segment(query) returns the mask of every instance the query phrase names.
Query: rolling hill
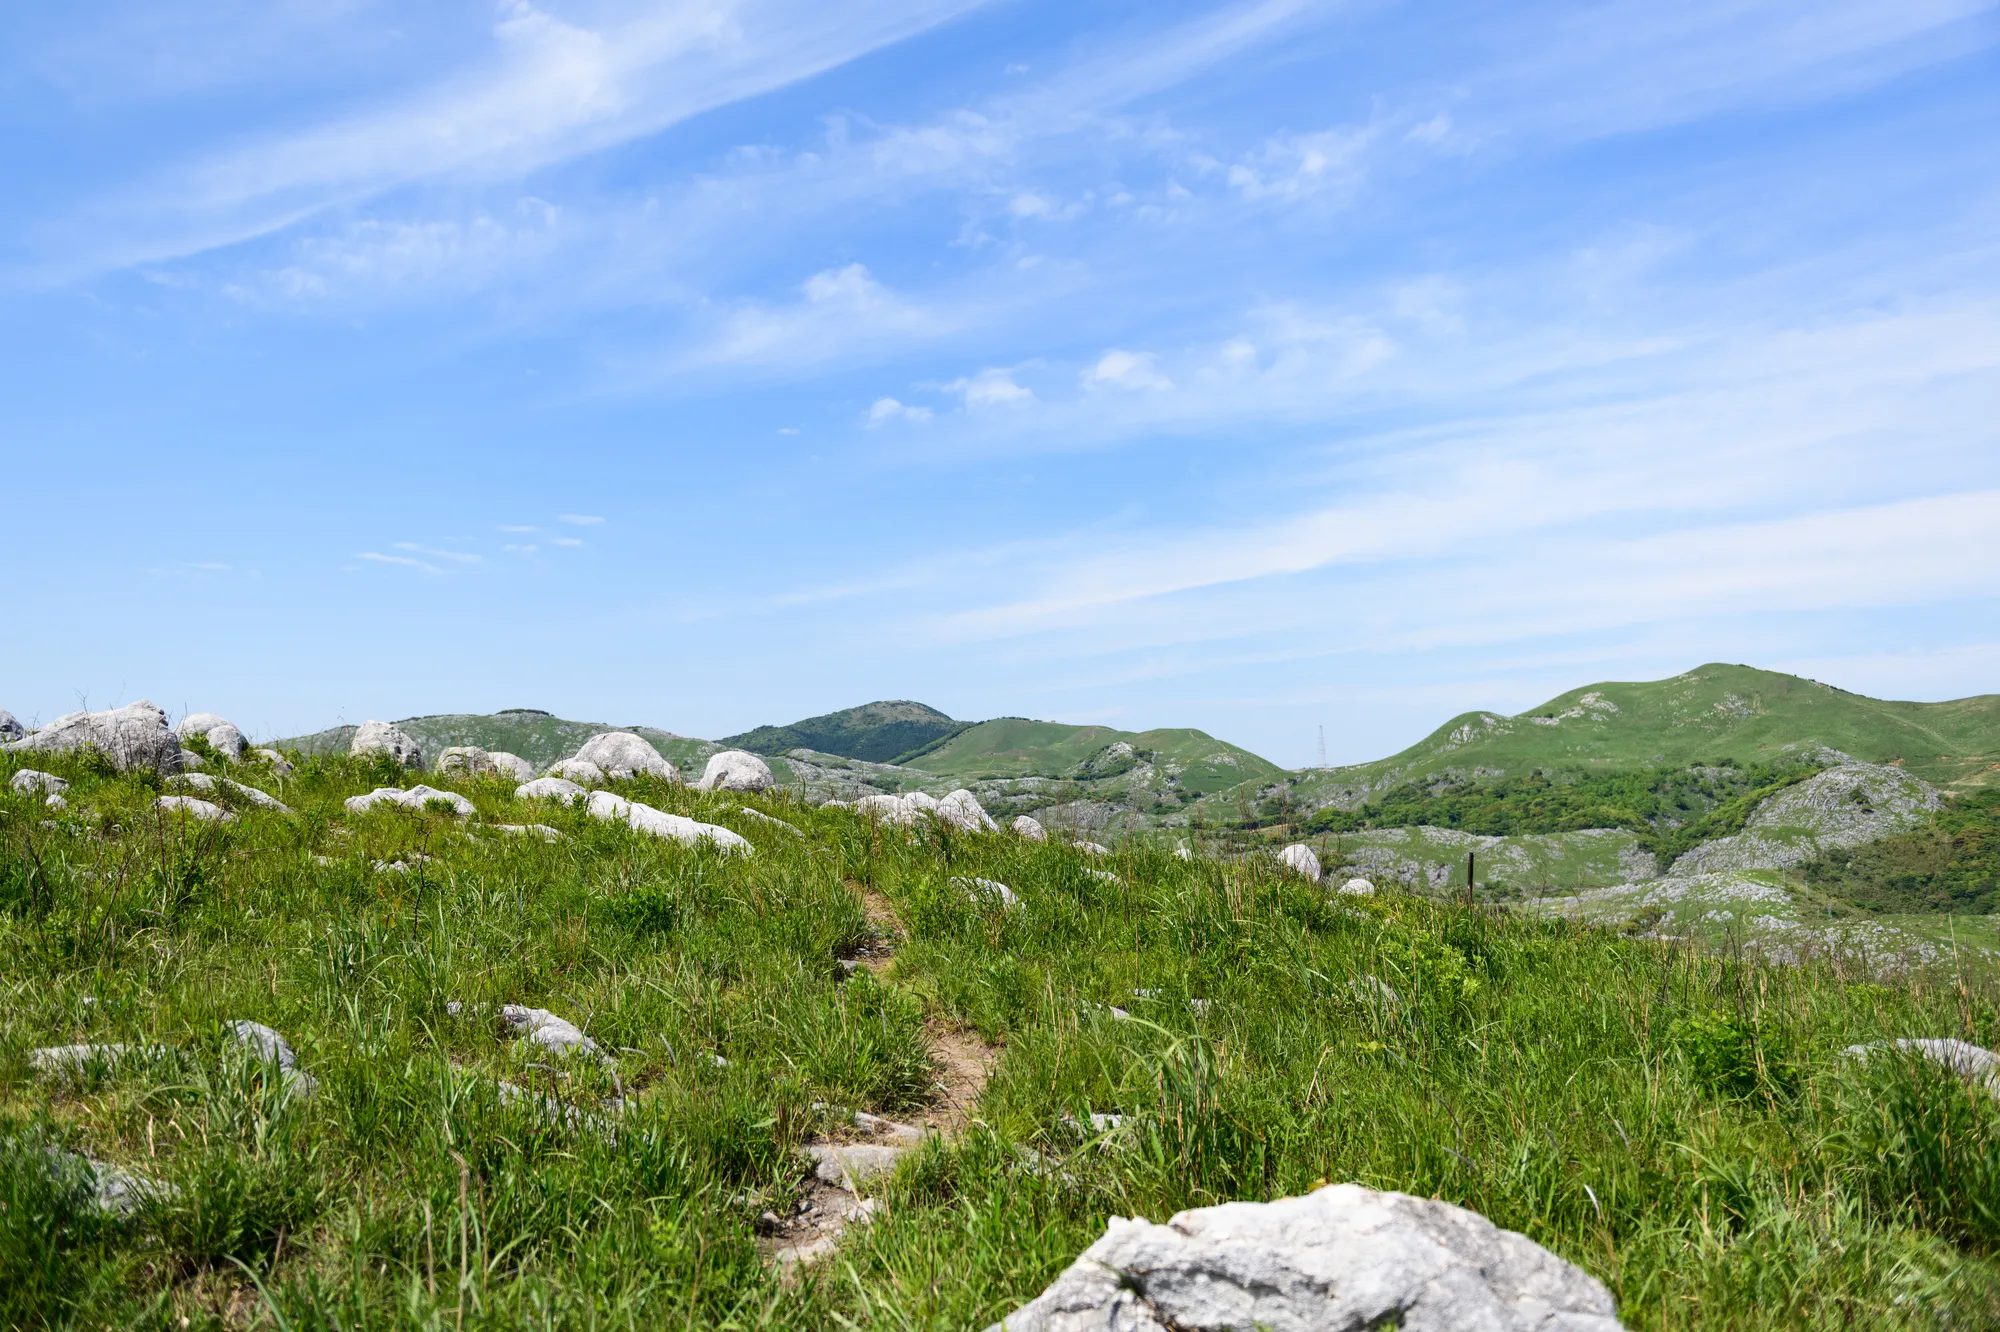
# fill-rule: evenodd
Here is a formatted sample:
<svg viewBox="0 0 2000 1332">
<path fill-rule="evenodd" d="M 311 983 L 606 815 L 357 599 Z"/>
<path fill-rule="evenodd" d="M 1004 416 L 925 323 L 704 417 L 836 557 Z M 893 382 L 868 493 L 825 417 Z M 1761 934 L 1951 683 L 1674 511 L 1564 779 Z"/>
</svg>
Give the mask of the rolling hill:
<svg viewBox="0 0 2000 1332">
<path fill-rule="evenodd" d="M 924 704 L 906 699 L 874 702 L 780 726 L 768 725 L 722 739 L 721 744 L 776 756 L 801 748 L 841 757 L 876 763 L 894 763 L 971 728 L 975 723 L 960 721 Z"/>
<path fill-rule="evenodd" d="M 1135 733 L 1102 726 L 1082 726 L 1004 717 L 968 728 L 927 752 L 905 759 L 905 765 L 938 775 L 969 779 L 994 779 L 1031 776 L 1068 777 L 1084 781 L 1107 780 L 1149 766 L 1170 777 L 1182 789 L 1198 796 L 1233 787 L 1247 780 L 1272 780 L 1285 770 L 1253 753 L 1190 728 L 1164 728 Z"/>
<path fill-rule="evenodd" d="M 1407 750 L 1372 763 L 1302 773 L 1291 781 L 1293 798 L 1304 805 L 1349 808 L 1400 783 L 1440 776 L 1498 776 L 1560 770 L 1606 771 L 1705 764 L 1720 760 L 1762 762 L 1824 746 L 1870 762 L 1894 764 L 1943 787 L 1975 787 L 2000 779 L 2000 694 L 1931 703 L 1876 700 L 1801 677 L 1739 665 L 1708 664 L 1669 679 L 1649 682 L 1608 682 L 1580 687 L 1516 716 L 1471 711 L 1453 718 Z"/>
</svg>

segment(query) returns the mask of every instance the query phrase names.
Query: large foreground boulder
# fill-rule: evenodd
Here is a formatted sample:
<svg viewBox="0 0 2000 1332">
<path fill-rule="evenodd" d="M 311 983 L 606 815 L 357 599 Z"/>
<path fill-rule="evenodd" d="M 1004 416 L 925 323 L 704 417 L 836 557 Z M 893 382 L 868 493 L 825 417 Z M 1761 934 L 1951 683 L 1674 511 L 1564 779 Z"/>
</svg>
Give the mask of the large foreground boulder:
<svg viewBox="0 0 2000 1332">
<path fill-rule="evenodd" d="M 11 712 L 0 708 L 0 744 L 11 743 L 25 738 L 28 733 L 26 729 Z"/>
<path fill-rule="evenodd" d="M 1611 1295 L 1596 1279 L 1515 1232 L 1502 1230 L 1478 1214 L 1443 1202 L 1342 1184 L 1270 1203 L 1239 1202 L 1181 1212 L 1163 1225 L 1113 1217 L 1104 1235 L 1036 1299 L 987 1332 L 1313 1332 L 1325 1329 L 1399 1328 L 1404 1332 L 1616 1332 L 1620 1327 Z"/>
<path fill-rule="evenodd" d="M 98 712 L 78 712 L 65 715 L 25 739 L 4 746 L 8 752 L 63 752 L 89 749 L 105 754 L 121 772 L 149 768 L 168 774 L 181 770 L 184 750 L 168 724 L 165 712 L 147 700 L 139 700 L 121 708 Z"/>
<path fill-rule="evenodd" d="M 349 755 L 355 757 L 371 757 L 381 754 L 388 755 L 404 768 L 421 768 L 423 761 L 421 747 L 415 739 L 389 723 L 369 719 L 359 727 L 350 742 Z"/>
<path fill-rule="evenodd" d="M 679 781 L 679 771 L 658 753 L 644 738 L 632 732 L 615 731 L 599 734 L 586 742 L 573 758 L 596 766 L 612 779 L 621 779 L 644 775 Z"/>
<path fill-rule="evenodd" d="M 505 751 L 491 751 L 475 746 L 453 746 L 445 749 L 438 757 L 436 769 L 439 773 L 498 777 L 524 783 L 535 776 L 532 765 L 520 757 Z"/>
<path fill-rule="evenodd" d="M 742 792 L 760 792 L 771 788 L 776 783 L 772 771 L 762 757 L 742 750 L 725 750 L 709 757 L 697 786 L 701 790 L 726 790 Z"/>
</svg>

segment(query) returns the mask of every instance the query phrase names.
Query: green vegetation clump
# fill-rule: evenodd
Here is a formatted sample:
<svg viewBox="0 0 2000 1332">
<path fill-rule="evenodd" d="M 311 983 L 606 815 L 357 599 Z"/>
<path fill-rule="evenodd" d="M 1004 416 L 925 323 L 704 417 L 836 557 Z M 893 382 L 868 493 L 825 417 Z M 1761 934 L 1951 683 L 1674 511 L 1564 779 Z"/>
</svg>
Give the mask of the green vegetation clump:
<svg viewBox="0 0 2000 1332">
<path fill-rule="evenodd" d="M 2000 908 L 2000 790 L 1987 789 L 1960 796 L 1926 819 L 1923 826 L 1856 847 L 1830 850 L 1802 866 L 1807 881 L 1814 889 L 1870 912 L 1929 912 L 1986 915 Z"/>
<path fill-rule="evenodd" d="M 1309 833 L 1348 833 L 1371 829 L 1430 826 L 1488 836 L 1561 833 L 1592 829 L 1622 829 L 1638 834 L 1640 845 L 1660 858 L 1663 866 L 1702 842 L 1739 832 L 1760 801 L 1824 769 L 1824 762 L 1795 760 L 1747 766 L 1723 758 L 1708 766 L 1601 773 L 1572 771 L 1519 776 L 1403 784 L 1353 810 L 1321 808 L 1306 825 Z"/>
<path fill-rule="evenodd" d="M 303 761 L 293 778 L 236 768 L 297 811 L 279 816 L 216 792 L 238 821 L 203 825 L 156 814 L 157 782 L 37 755 L 73 783 L 59 812 L 26 793 L 0 793 L 0 1327 L 976 1329 L 1031 1298 L 1117 1215 L 1163 1219 L 1180 1208 L 1296 1194 L 1330 1179 L 1448 1199 L 1523 1233 L 1604 1279 L 1634 1329 L 2000 1325 L 2000 1109 L 1988 1095 L 1911 1059 L 1848 1057 L 1846 1047 L 1913 1035 L 2000 1039 L 2000 1001 L 1977 980 L 1917 974 L 1878 982 L 1391 892 L 1342 899 L 1256 858 L 1186 860 L 1143 840 L 1091 861 L 1059 842 L 874 825 L 851 811 L 638 780 L 619 789 L 661 809 L 734 828 L 757 846 L 746 858 L 644 837 L 571 808 L 514 800 L 511 782 L 425 777 L 472 799 L 479 815 L 342 805 L 384 774 L 340 757 Z M 835 1128 L 820 1104 L 949 1119 L 954 1133 L 904 1160 L 878 1219 L 792 1287 L 771 1270 L 758 1219 L 803 1197 L 809 1168 L 798 1146 Z M 219 1024 L 244 1017 L 281 1030 L 319 1087 L 307 1100 L 266 1067 L 231 1057 Z M 582 1027 L 607 1058 L 556 1060 L 497 1020 L 499 1002 L 545 1007 Z M 963 1116 L 937 1090 L 939 1039 L 991 1043 L 995 1072 Z M 30 1048 L 84 1041 L 162 1048 L 54 1080 L 29 1068 Z M 128 1217 L 97 1210 L 79 1156 L 115 1164 L 163 1185 Z M 1009 884 L 1020 905 L 965 889 L 971 877 Z M 839 965 L 863 951 L 894 954 L 882 974 Z M 740 812 L 746 804 L 799 828 L 797 838 Z M 526 823 L 554 828 L 558 841 L 502 831 Z"/>
</svg>

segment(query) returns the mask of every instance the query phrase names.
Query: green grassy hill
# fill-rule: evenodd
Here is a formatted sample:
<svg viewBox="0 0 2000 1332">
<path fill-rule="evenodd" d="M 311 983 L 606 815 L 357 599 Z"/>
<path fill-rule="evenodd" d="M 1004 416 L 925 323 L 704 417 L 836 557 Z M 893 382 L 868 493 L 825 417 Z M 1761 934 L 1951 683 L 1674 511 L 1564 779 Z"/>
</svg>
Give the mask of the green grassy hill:
<svg viewBox="0 0 2000 1332">
<path fill-rule="evenodd" d="M 1202 795 L 1237 785 L 1247 780 L 1271 780 L 1282 776 L 1284 769 L 1248 751 L 1190 728 L 1165 728 L 1136 733 L 1103 726 L 1081 726 L 1004 717 L 975 725 L 927 752 L 904 760 L 907 765 L 928 772 L 961 778 L 1041 776 L 1100 780 L 1125 774 L 1147 764 L 1174 775 L 1185 790 Z"/>
<path fill-rule="evenodd" d="M 1328 1179 L 1444 1199 L 1527 1235 L 1607 1282 L 1634 1332 L 1781 1327 L 2000 1327 L 2000 1105 L 1932 1066 L 1842 1055 L 1849 1045 L 1917 1035 L 2000 1042 L 2000 992 L 1950 968 L 1859 983 L 1834 967 L 1790 966 L 1392 891 L 1350 899 L 1278 870 L 1271 857 L 1177 859 L 1162 839 L 1134 839 L 1095 859 L 1060 841 L 873 826 L 857 811 L 638 780 L 619 789 L 662 810 L 731 826 L 756 850 L 728 858 L 515 794 L 511 782 L 431 776 L 475 809 L 346 809 L 384 770 L 340 757 L 310 761 L 286 779 L 250 764 L 232 771 L 297 810 L 282 814 L 220 789 L 236 820 L 201 824 L 156 811 L 160 780 L 75 754 L 31 757 L 71 783 L 61 810 L 8 781 L 28 756 L 3 755 L 0 775 L 0 1328 L 896 1328 L 940 1332 L 987 1326 L 1039 1291 L 1116 1217 L 1301 1193 Z M 942 1134 L 863 1187 L 881 1211 L 802 1281 L 773 1270 L 770 1229 L 821 1193 L 803 1145 L 856 1130 L 836 1106 L 941 1123 Z M 226 1042 L 230 1019 L 264 1021 L 286 1035 L 318 1089 L 309 1098 Z M 497 1004 L 532 1004 L 577 1024 L 600 1056 L 557 1059 L 502 1024 Z M 129 1216 L 100 1212 L 85 1157 L 159 1183 Z M 29 1052 L 72 1042 L 125 1043 L 133 1054 L 44 1073 Z M 1017 905 L 966 886 L 979 878 L 1009 885 Z"/>
<path fill-rule="evenodd" d="M 1575 689 L 1515 717 L 1480 711 L 1460 714 L 1405 751 L 1371 763 L 1304 774 L 1294 785 L 1294 798 L 1309 804 L 1348 807 L 1403 782 L 1450 774 L 1496 776 L 1566 769 L 1602 772 L 1702 764 L 1725 758 L 1746 764 L 1768 762 L 1822 745 L 1871 762 L 1894 763 L 1943 787 L 1974 787 L 2000 778 L 2000 694 L 1930 704 L 1877 700 L 1792 675 L 1737 665 L 1709 664 L 1667 680 L 1635 683 L 1606 682 Z"/>
<path fill-rule="evenodd" d="M 776 756 L 798 748 L 876 763 L 891 763 L 966 730 L 974 723 L 959 721 L 922 703 L 905 700 L 878 701 L 780 726 L 763 726 L 722 740 L 721 744 Z"/>
</svg>

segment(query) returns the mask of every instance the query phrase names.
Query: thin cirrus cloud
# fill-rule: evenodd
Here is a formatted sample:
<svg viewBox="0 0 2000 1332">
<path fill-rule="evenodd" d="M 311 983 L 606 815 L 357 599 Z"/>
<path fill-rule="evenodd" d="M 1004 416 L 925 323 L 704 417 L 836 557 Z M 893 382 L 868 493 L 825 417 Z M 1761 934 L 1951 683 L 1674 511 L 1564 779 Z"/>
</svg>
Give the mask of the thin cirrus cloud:
<svg viewBox="0 0 2000 1332">
<path fill-rule="evenodd" d="M 89 266 L 132 264 L 213 248 L 286 226 L 329 206 L 360 201 L 398 185 L 442 175 L 512 175 L 657 132 L 698 113 L 797 82 L 976 8 L 978 0 L 905 0 L 884 4 L 804 5 L 788 0 L 683 0 L 668 4 L 615 3 L 603 7 L 595 27 L 569 22 L 525 0 L 507 0 L 489 31 L 485 48 L 379 108 L 363 110 L 177 166 L 87 216 L 94 252 L 81 258 Z M 73 235 L 80 219 L 71 217 L 64 228 Z"/>
</svg>

